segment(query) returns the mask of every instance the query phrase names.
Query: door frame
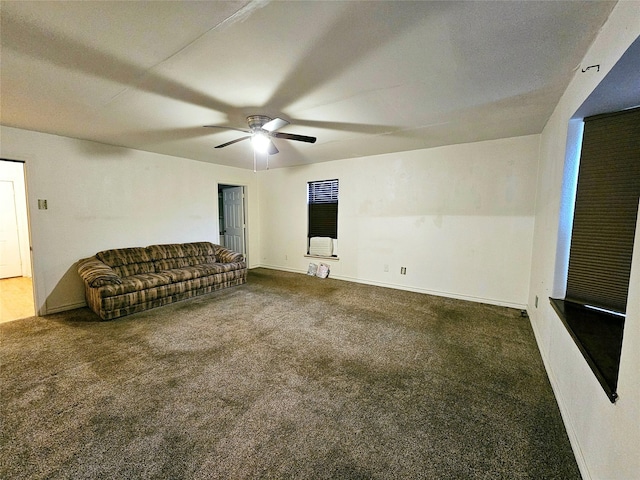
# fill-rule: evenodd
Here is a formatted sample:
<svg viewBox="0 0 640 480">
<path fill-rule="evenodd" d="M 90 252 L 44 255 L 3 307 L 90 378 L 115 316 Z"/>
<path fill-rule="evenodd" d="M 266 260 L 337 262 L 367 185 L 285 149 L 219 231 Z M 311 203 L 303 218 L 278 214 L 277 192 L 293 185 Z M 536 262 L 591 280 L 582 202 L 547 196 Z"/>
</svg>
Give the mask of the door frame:
<svg viewBox="0 0 640 480">
<path fill-rule="evenodd" d="M 29 190 L 27 168 L 27 161 L 8 158 L 0 157 L 0 162 L 9 162 L 22 164 L 22 172 L 24 180 L 24 196 L 20 195 L 15 196 L 16 201 L 21 203 L 24 207 L 26 211 L 26 240 L 27 254 L 29 261 L 29 268 L 32 281 L 32 295 L 34 307 L 34 315 L 38 316 L 40 313 L 38 306 L 37 285 L 35 273 L 35 262 L 32 244 L 32 223 L 28 194 Z M 24 276 L 25 268 L 22 264 L 22 276 Z M 22 239 L 21 241 L 20 239 L 22 248 Z"/>
<path fill-rule="evenodd" d="M 221 235 L 221 229 L 224 224 L 224 210 L 222 200 L 222 191 L 227 188 L 241 187 L 243 192 L 242 201 L 242 211 L 244 227 L 244 251 L 243 253 L 248 264 L 249 251 L 248 242 L 249 232 L 247 204 L 247 186 L 245 185 L 234 183 L 218 182 L 218 211 L 219 215 L 218 230 L 218 239 Z"/>
</svg>

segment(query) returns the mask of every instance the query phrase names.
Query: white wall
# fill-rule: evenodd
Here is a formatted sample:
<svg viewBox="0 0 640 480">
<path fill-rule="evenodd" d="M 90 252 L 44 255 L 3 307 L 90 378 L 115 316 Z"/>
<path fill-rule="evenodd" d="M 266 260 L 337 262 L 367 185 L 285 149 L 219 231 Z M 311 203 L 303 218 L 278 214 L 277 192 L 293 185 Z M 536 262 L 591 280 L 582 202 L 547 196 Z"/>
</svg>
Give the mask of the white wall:
<svg viewBox="0 0 640 480">
<path fill-rule="evenodd" d="M 22 270 L 21 275 L 24 277 L 32 277 L 30 245 L 28 225 L 28 217 L 26 197 L 26 190 L 24 170 L 24 165 L 18 162 L 0 161 L 0 178 L 13 182 L 14 188 L 16 218 Z"/>
<path fill-rule="evenodd" d="M 539 135 L 528 136 L 330 162 L 293 168 L 259 172 L 259 197 L 261 209 L 262 265 L 272 268 L 306 272 L 309 263 L 316 260 L 305 257 L 307 224 L 306 187 L 308 181 L 339 178 L 338 248 L 340 260 L 330 262 L 332 277 L 416 291 L 517 307 L 526 306 L 529 283 Z M 407 275 L 400 275 L 401 266 L 407 267 Z"/>
<path fill-rule="evenodd" d="M 104 249 L 164 243 L 208 240 L 217 243 L 219 239 L 217 184 L 222 183 L 247 185 L 248 208 L 249 260 L 259 258 L 258 203 L 250 200 L 257 189 L 255 175 L 251 171 L 226 167 L 184 159 L 6 127 L 0 127 L 0 157 L 25 161 L 33 254 L 33 266 L 36 297 L 36 309 L 41 315 L 84 305 L 84 291 L 76 269 L 77 261 Z M 48 210 L 38 210 L 38 199 L 47 199 Z"/>
<path fill-rule="evenodd" d="M 592 69 L 584 74 L 578 69 L 575 77 L 564 94 L 541 136 L 541 150 L 536 212 L 529 310 L 532 325 L 582 473 L 585 479 L 638 479 L 640 474 L 640 456 L 637 449 L 640 444 L 640 240 L 640 221 L 636 237 L 618 385 L 619 400 L 612 405 L 558 317 L 550 306 L 548 298 L 563 291 L 562 274 L 556 275 L 556 260 L 559 231 L 559 217 L 561 213 L 563 172 L 569 120 L 629 46 L 640 34 L 640 2 L 619 2 L 582 62 L 584 66 L 600 64 L 600 73 Z M 535 308 L 535 296 L 539 297 L 539 306 Z"/>
</svg>

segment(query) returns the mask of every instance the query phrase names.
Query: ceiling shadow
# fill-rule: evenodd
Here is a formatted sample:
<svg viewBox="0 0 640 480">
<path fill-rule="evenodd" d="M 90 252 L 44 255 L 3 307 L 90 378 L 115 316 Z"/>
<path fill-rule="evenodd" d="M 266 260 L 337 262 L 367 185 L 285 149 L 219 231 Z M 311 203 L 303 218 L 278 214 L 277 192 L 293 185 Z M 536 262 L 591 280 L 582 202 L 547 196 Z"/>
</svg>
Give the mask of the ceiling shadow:
<svg viewBox="0 0 640 480">
<path fill-rule="evenodd" d="M 447 7 L 446 2 L 403 2 L 401 9 L 393 2 L 352 2 L 320 39 L 318 39 L 282 81 L 265 105 L 273 109 L 281 111 L 320 86 L 326 83 L 351 67 L 360 59 L 383 46 L 394 38 L 425 19 L 429 15 L 435 14 Z M 381 10 L 384 14 L 384 23 L 379 22 Z"/>
<path fill-rule="evenodd" d="M 321 121 L 296 119 L 292 119 L 291 123 L 295 125 L 332 130 L 347 131 L 357 133 L 374 134 L 372 135 L 390 133 L 400 131 L 401 127 L 389 125 L 366 124 L 343 122 Z"/>
<path fill-rule="evenodd" d="M 43 60 L 60 67 L 116 82 L 123 85 L 225 113 L 234 109 L 232 106 L 200 91 L 194 89 L 184 84 L 160 75 L 149 70 L 142 69 L 132 63 L 96 49 L 82 44 L 68 37 L 39 28 L 19 18 L 12 18 L 4 12 L 2 22 L 2 47 L 38 59 Z"/>
<path fill-rule="evenodd" d="M 119 134 L 119 138 L 126 144 L 130 142 L 138 144 L 139 147 L 154 145 L 159 143 L 191 139 L 203 137 L 215 133 L 219 132 L 215 130 L 208 130 L 198 125 L 197 127 L 193 127 L 147 130 L 133 130 L 125 133 Z"/>
</svg>

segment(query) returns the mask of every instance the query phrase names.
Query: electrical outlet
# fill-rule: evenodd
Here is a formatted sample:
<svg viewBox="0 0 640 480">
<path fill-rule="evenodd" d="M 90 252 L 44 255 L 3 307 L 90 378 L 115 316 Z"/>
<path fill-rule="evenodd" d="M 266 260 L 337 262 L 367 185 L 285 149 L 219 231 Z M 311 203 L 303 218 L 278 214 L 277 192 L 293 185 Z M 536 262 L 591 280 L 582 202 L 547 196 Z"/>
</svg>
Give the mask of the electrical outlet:
<svg viewBox="0 0 640 480">
<path fill-rule="evenodd" d="M 388 264 L 384 264 L 384 272 L 389 272 L 389 266 Z"/>
<path fill-rule="evenodd" d="M 403 275 L 406 275 L 406 267 L 401 267 L 401 272 L 399 272 Z"/>
<path fill-rule="evenodd" d="M 38 199 L 38 209 L 43 210 L 47 210 L 48 206 L 47 205 L 47 200 L 45 199 Z"/>
</svg>

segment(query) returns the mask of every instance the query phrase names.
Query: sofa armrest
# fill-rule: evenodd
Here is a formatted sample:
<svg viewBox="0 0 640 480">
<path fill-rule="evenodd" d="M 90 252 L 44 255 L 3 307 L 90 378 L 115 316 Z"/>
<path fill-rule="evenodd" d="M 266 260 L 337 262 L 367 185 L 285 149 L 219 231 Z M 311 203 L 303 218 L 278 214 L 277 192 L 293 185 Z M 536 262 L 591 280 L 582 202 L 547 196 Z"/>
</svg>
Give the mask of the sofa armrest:
<svg viewBox="0 0 640 480">
<path fill-rule="evenodd" d="M 231 263 L 242 262 L 244 259 L 244 255 L 240 253 L 235 252 L 224 247 L 217 246 L 216 251 L 216 259 L 221 263 Z"/>
<path fill-rule="evenodd" d="M 110 267 L 95 257 L 91 257 L 79 261 L 77 269 L 80 276 L 85 283 L 90 287 L 100 287 L 106 285 L 121 284 L 122 280 L 118 274 Z"/>
</svg>

